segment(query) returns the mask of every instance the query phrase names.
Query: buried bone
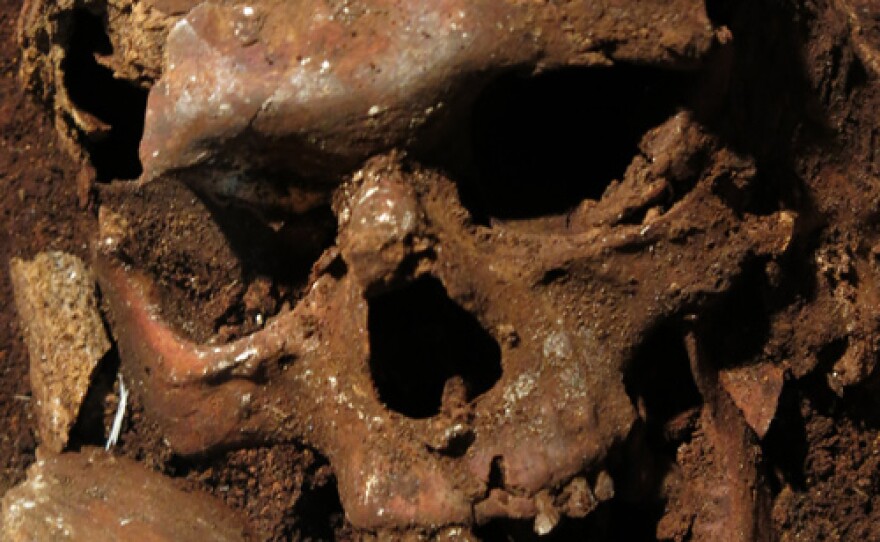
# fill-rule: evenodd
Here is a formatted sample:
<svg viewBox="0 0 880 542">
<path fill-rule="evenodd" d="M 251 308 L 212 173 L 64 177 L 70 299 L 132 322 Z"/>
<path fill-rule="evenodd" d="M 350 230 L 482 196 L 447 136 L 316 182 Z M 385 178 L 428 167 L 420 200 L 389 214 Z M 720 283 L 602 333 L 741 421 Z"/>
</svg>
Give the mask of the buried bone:
<svg viewBox="0 0 880 542">
<path fill-rule="evenodd" d="M 480 221 L 461 195 L 456 170 L 422 165 L 413 158 L 448 136 L 452 125 L 469 123 L 468 111 L 481 87 L 511 70 L 527 75 L 554 68 L 600 66 L 623 62 L 691 69 L 710 49 L 712 29 L 701 2 L 675 2 L 683 16 L 670 17 L 665 7 L 642 3 L 621 15 L 642 31 L 624 32 L 603 18 L 603 5 L 581 2 L 573 7 L 521 2 L 401 3 L 377 0 L 362 5 L 384 8 L 336 14 L 329 3 L 255 2 L 249 9 L 210 2 L 197 6 L 170 29 L 164 73 L 151 91 L 141 152 L 146 174 L 137 182 L 114 187 L 118 196 L 104 204 L 96 267 L 122 360 L 121 373 L 175 452 L 194 456 L 241 446 L 294 441 L 316 447 L 332 464 L 346 516 L 355 527 L 369 530 L 468 526 L 495 518 L 531 519 L 537 533 L 551 533 L 563 516 L 582 517 L 615 495 L 614 482 L 603 466 L 630 434 L 638 416 L 623 381 L 634 353 L 659 326 L 724 295 L 746 266 L 782 255 L 792 235 L 793 219 L 782 212 L 755 216 L 737 207 L 735 197 L 755 181 L 754 163 L 725 146 L 688 113 L 675 114 L 643 137 L 642 150 L 613 188 L 553 223 L 567 226 L 524 231 L 498 221 Z M 314 265 L 301 295 L 250 332 L 229 342 L 193 339 L 162 315 L 158 281 L 146 266 L 129 265 L 122 239 L 139 234 L 113 207 L 147 187 L 158 192 L 182 182 L 200 196 L 301 215 L 318 202 L 333 201 L 339 232 Z M 419 297 L 426 285 L 485 334 L 500 359 L 498 374 L 467 375 L 459 362 L 412 349 L 401 363 L 383 365 L 375 331 L 383 302 Z M 409 413 L 379 388 L 401 375 L 375 375 L 377 367 L 417 368 L 432 363 L 442 382 L 408 381 L 440 406 L 434 411 Z M 394 19 L 402 31 L 389 36 L 376 31 Z M 169 189 L 168 205 L 188 206 Z M 418 310 L 397 317 L 421 321 Z M 556 30 L 565 19 L 572 31 Z"/>
<path fill-rule="evenodd" d="M 729 240 L 721 251 L 704 251 L 703 232 L 682 236 L 683 228 L 711 232 L 719 223 L 741 220 L 711 193 L 711 179 L 698 185 L 642 234 L 640 225 L 604 226 L 578 234 L 538 236 L 491 228 L 475 236 L 455 197 L 455 187 L 447 178 L 425 169 L 403 174 L 396 155 L 373 159 L 359 175 L 397 176 L 412 189 L 385 193 L 385 197 L 415 198 L 426 217 L 421 224 L 433 255 L 416 274 L 395 268 L 394 291 L 406 292 L 427 275 L 435 278 L 452 301 L 472 314 L 486 331 L 513 326 L 521 340 L 501 352 L 503 371 L 497 384 L 478 396 L 448 391 L 450 413 L 465 399 L 469 437 L 456 452 L 436 432 L 449 430 L 433 418 L 412 418 L 389 409 L 379 398 L 369 370 L 372 354 L 369 321 L 373 304 L 388 292 L 367 292 L 361 278 L 352 273 L 320 273 L 297 306 L 271 319 L 255 333 L 222 346 L 195 344 L 157 317 L 150 276 L 119 264 L 113 242 L 102 245 L 97 262 L 99 280 L 109 302 L 113 331 L 119 343 L 125 378 L 140 392 L 148 415 L 158 422 L 172 448 L 187 455 L 258 442 L 303 441 L 325 453 L 335 468 L 342 502 L 349 520 L 360 528 L 377 529 L 416 525 L 465 525 L 473 522 L 472 510 L 488 491 L 494 457 L 505 458 L 499 496 L 511 492 L 531 503 L 542 492 L 561 488 L 573 477 L 602 461 L 628 434 L 636 413 L 622 385 L 623 371 L 631 353 L 662 316 L 676 313 L 682 303 L 718 293 L 744 261 L 773 255 L 780 245 L 754 248 L 749 235 Z M 557 508 L 548 508 L 544 498 L 541 511 L 534 505 L 480 504 L 481 515 L 537 517 L 536 528 L 543 532 L 553 527 Z M 609 476 L 600 471 L 594 490 L 572 490 L 568 503 L 557 511 L 578 516 L 591 510 L 590 498 L 609 499 L 614 494 Z M 606 268 L 628 277 L 640 263 L 631 250 L 647 242 L 654 246 L 654 268 L 634 287 L 628 282 L 616 286 Z M 601 289 L 567 291 L 563 285 L 534 287 L 549 270 L 562 267 L 577 275 L 585 285 L 605 284 Z M 347 204 L 353 217 L 384 212 L 388 205 L 374 206 L 356 190 Z M 340 231 L 339 255 L 356 254 L 357 231 Z M 785 221 L 762 220 L 751 227 L 782 228 L 772 235 L 784 235 Z M 693 200 L 710 203 L 712 214 L 689 212 Z M 687 274 L 664 266 L 683 257 L 690 263 Z M 651 305 L 655 311 L 633 312 L 625 307 Z M 523 262 L 517 266 L 498 266 L 499 261 Z M 680 283 L 669 289 L 670 272 Z M 506 337 L 490 331 L 500 345 Z M 723 168 L 722 154 L 713 168 Z M 282 368 L 278 359 L 292 360 Z"/>
<path fill-rule="evenodd" d="M 93 370 L 111 347 L 97 306 L 95 280 L 91 271 L 78 257 L 60 252 L 39 253 L 31 262 L 13 258 L 9 267 L 14 289 L 16 305 L 30 355 L 30 376 L 33 393 L 36 400 L 38 424 L 41 440 L 48 449 L 59 452 L 66 446 L 70 431 L 76 420 L 82 403 L 89 388 Z"/>
</svg>

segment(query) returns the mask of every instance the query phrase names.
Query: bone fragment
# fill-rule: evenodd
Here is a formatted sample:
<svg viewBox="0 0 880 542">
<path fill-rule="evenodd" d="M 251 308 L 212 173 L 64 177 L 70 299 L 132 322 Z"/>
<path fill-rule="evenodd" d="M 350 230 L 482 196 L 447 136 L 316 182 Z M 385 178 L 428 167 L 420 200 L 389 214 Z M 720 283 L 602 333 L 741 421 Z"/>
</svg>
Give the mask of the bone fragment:
<svg viewBox="0 0 880 542">
<path fill-rule="evenodd" d="M 93 370 L 110 347 L 95 297 L 95 281 L 91 272 L 78 257 L 61 252 L 46 252 L 38 255 L 30 262 L 12 258 L 10 269 L 14 289 L 15 301 L 30 355 L 30 379 L 36 406 L 40 436 L 45 446 L 54 452 L 60 452 L 67 443 L 70 432 L 89 387 Z"/>
</svg>

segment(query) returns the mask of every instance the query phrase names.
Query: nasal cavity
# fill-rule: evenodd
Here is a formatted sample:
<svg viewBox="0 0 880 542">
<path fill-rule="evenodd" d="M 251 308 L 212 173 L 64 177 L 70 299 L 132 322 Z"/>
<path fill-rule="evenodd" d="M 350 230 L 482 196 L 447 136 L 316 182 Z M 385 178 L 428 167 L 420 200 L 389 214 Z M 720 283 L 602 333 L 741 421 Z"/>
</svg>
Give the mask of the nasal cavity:
<svg viewBox="0 0 880 542">
<path fill-rule="evenodd" d="M 370 370 L 380 400 L 390 409 L 411 418 L 427 418 L 437 414 L 441 411 L 444 388 L 450 379 L 458 377 L 465 383 L 466 400 L 470 401 L 489 390 L 501 377 L 501 352 L 498 343 L 487 333 L 474 316 L 450 299 L 441 283 L 434 278 L 420 280 L 402 289 L 372 299 L 369 304 Z"/>
</svg>

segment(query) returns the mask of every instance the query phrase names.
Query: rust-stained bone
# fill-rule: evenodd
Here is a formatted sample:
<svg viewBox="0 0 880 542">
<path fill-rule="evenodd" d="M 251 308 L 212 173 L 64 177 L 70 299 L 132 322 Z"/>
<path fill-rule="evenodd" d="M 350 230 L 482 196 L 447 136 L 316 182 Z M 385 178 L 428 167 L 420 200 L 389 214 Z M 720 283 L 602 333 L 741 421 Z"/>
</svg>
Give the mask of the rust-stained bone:
<svg viewBox="0 0 880 542">
<path fill-rule="evenodd" d="M 507 71 L 535 72 L 565 66 L 601 66 L 623 61 L 685 69 L 695 67 L 708 51 L 714 35 L 702 2 L 687 0 L 633 3 L 573 1 L 550 3 L 487 0 L 471 1 L 407 2 L 396 0 L 297 3 L 278 0 L 266 0 L 237 4 L 205 1 L 177 22 L 168 35 L 164 73 L 150 94 L 141 154 L 147 180 L 170 169 L 220 162 L 223 170 L 274 169 L 324 179 L 352 170 L 363 158 L 394 147 L 429 147 L 488 81 Z M 229 183 L 248 181 L 228 173 L 212 190 L 230 190 Z"/>
<path fill-rule="evenodd" d="M 758 468 L 760 453 L 755 434 L 747 429 L 747 424 L 755 418 L 747 411 L 745 417 L 739 415 L 735 402 L 737 398 L 722 392 L 727 390 L 719 380 L 718 370 L 712 367 L 701 348 L 698 323 L 697 330 L 688 333 L 684 340 L 695 382 L 705 402 L 699 422 L 700 430 L 696 440 L 679 448 L 678 454 L 712 453 L 715 460 L 706 472 L 687 472 L 686 476 L 694 478 L 688 487 L 705 502 L 712 503 L 704 513 L 694 513 L 691 529 L 695 540 L 728 540 L 732 542 L 767 541 L 772 539 L 763 521 L 769 514 L 769 495 L 758 482 L 760 476 Z"/>
<path fill-rule="evenodd" d="M 401 171 L 394 154 L 372 160 L 355 178 L 373 180 L 364 186 L 390 201 L 378 206 L 356 188 L 338 208 L 339 216 L 381 221 L 387 209 L 415 209 L 410 218 L 418 224 L 385 237 L 343 219 L 339 250 L 345 259 L 363 239 L 380 239 L 379 252 L 400 243 L 404 254 L 416 230 L 426 248 L 416 265 L 401 269 L 393 258 L 338 277 L 318 270 L 310 290 L 291 312 L 281 314 L 253 335 L 224 346 L 198 345 L 187 341 L 155 316 L 148 278 L 119 264 L 111 249 L 98 255 L 100 282 L 110 302 L 113 324 L 126 372 L 174 448 L 185 455 L 248 443 L 296 439 L 312 444 L 327 455 L 336 470 L 341 498 L 349 519 L 358 527 L 373 529 L 410 526 L 465 525 L 499 516 L 542 516 L 536 524 L 545 529 L 554 515 L 542 491 L 564 489 L 579 473 L 600 470 L 610 449 L 627 435 L 636 413 L 622 385 L 622 374 L 634 350 L 656 323 L 727 289 L 741 267 L 754 258 L 779 255 L 787 245 L 793 222 L 786 213 L 740 218 L 713 191 L 718 173 L 740 165 L 724 148 L 713 149 L 713 161 L 700 175 L 700 181 L 665 213 L 653 215 L 643 224 L 593 227 L 581 232 L 544 235 L 521 234 L 502 228 L 474 228 L 457 202 L 453 183 L 430 170 Z M 376 269 L 395 278 L 389 282 L 398 288 L 427 275 L 440 280 L 450 298 L 473 314 L 502 347 L 503 374 L 496 385 L 470 402 L 466 429 L 474 438 L 461 457 L 449 456 L 435 445 L 452 428 L 432 419 L 411 419 L 389 410 L 379 400 L 369 372 L 368 288 L 377 282 Z M 493 462 L 501 465 L 502 485 L 487 493 Z M 742 236 L 709 243 L 733 227 L 741 228 Z M 562 513 L 578 510 L 579 504 L 559 501 L 554 504 Z M 518 267 L 496 266 L 496 261 L 519 262 Z M 106 238 L 100 246 L 113 247 L 121 244 Z M 574 489 L 559 493 L 582 500 Z M 545 280 L 560 273 L 570 281 Z M 643 249 L 654 254 L 649 261 L 639 255 Z M 617 204 L 611 195 L 598 206 Z M 627 176 L 643 174 L 638 167 L 632 167 Z"/>
<path fill-rule="evenodd" d="M 740 367 L 723 371 L 719 375 L 720 384 L 730 396 L 733 401 L 742 412 L 746 422 L 759 438 L 764 438 L 776 413 L 778 402 L 784 383 L 783 369 L 777 365 L 763 364 L 752 366 Z"/>
<path fill-rule="evenodd" d="M 780 256 L 788 247 L 795 219 L 791 213 L 748 214 L 727 199 L 755 181 L 755 164 L 718 141 L 689 112 L 680 112 L 646 134 L 625 175 L 597 201 L 585 201 L 554 228 L 474 225 L 449 174 L 421 166 L 411 158 L 443 141 L 450 126 L 467 122 L 468 109 L 484 86 L 509 71 L 531 75 L 550 69 L 603 66 L 624 62 L 687 70 L 701 65 L 715 36 L 702 2 L 683 0 L 674 3 L 445 1 L 430 3 L 392 1 L 295 3 L 270 0 L 249 3 L 205 2 L 192 9 L 170 27 L 161 77 L 150 92 L 141 157 L 145 172 L 132 192 L 155 180 L 186 183 L 203 196 L 298 214 L 332 199 L 339 224 L 338 240 L 316 263 L 302 299 L 251 334 L 226 344 L 192 342 L 161 317 L 153 277 L 127 264 L 123 237 L 138 235 L 115 220 L 111 203 L 103 210 L 97 265 L 127 379 L 173 448 L 182 454 L 199 454 L 230 447 L 296 440 L 317 447 L 333 464 L 347 518 L 357 527 L 370 530 L 476 525 L 498 518 L 533 519 L 535 532 L 548 534 L 564 516 L 582 517 L 616 494 L 608 457 L 628 436 L 638 413 L 622 382 L 633 355 L 660 323 L 698 309 L 730 287 L 746 265 Z M 460 377 L 445 382 L 438 414 L 423 418 L 404 415 L 383 402 L 371 371 L 370 308 L 390 292 L 405 292 L 431 279 L 456 306 L 472 316 L 500 349 L 501 376 L 493 386 L 474 394 Z M 414 351 L 411 363 L 427 363 Z"/>
</svg>

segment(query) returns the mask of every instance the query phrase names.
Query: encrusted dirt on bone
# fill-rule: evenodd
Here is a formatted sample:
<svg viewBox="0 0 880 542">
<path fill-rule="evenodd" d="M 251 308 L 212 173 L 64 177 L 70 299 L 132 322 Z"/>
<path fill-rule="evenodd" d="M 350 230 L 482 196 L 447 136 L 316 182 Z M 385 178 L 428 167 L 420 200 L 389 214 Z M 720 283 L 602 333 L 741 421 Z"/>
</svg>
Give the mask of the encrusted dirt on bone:
<svg viewBox="0 0 880 542">
<path fill-rule="evenodd" d="M 372 155 L 396 147 L 422 149 L 435 145 L 454 121 L 463 119 L 480 89 L 497 76 L 515 69 L 525 73 L 566 66 L 607 66 L 617 60 L 678 69 L 693 69 L 709 52 L 715 32 L 700 1 L 680 0 L 672 7 L 647 4 L 618 12 L 618 18 L 607 18 L 605 2 L 565 2 L 558 6 L 524 2 L 461 1 L 431 4 L 386 0 L 379 2 L 350 2 L 338 15 L 332 2 L 314 2 L 306 10 L 298 4 L 276 0 L 259 0 L 245 6 L 207 2 L 196 6 L 168 34 L 164 72 L 150 93 L 141 153 L 147 178 L 171 169 L 232 157 L 256 167 L 280 167 L 310 177 L 333 179 Z M 382 29 L 393 26 L 399 31 L 387 34 Z"/>
<path fill-rule="evenodd" d="M 877 539 L 876 465 L 877 419 L 864 413 L 876 412 L 876 379 L 877 325 L 875 314 L 879 248 L 875 214 L 878 202 L 876 124 L 877 87 L 875 58 L 868 1 L 836 0 L 811 3 L 788 2 L 754 3 L 705 2 L 714 25 L 731 25 L 718 31 L 723 46 L 709 60 L 708 86 L 699 88 L 700 100 L 713 103 L 714 115 L 695 115 L 710 125 L 711 142 L 685 125 L 688 136 L 671 143 L 694 140 L 694 145 L 662 146 L 680 167 L 665 168 L 652 147 L 677 132 L 674 118 L 659 127 L 655 141 L 644 140 L 642 162 L 631 170 L 645 177 L 629 174 L 599 206 L 591 200 L 576 211 L 584 219 L 578 228 L 571 228 L 571 216 L 537 216 L 535 227 L 517 228 L 515 224 L 486 221 L 493 228 L 481 228 L 468 221 L 468 209 L 457 207 L 456 186 L 417 169 L 414 179 L 438 180 L 439 189 L 418 191 L 418 208 L 432 211 L 452 204 L 449 215 L 461 220 L 463 236 L 482 250 L 487 239 L 501 251 L 492 253 L 489 264 L 511 270 L 531 290 L 549 299 L 577 323 L 611 313 L 615 316 L 600 327 L 600 331 L 633 328 L 631 313 L 651 312 L 649 331 L 631 333 L 626 343 L 638 349 L 637 360 L 622 363 L 624 377 L 649 366 L 660 382 L 646 377 L 640 386 L 658 385 L 632 401 L 638 416 L 623 443 L 608 450 L 607 465 L 588 464 L 572 478 L 559 481 L 537 491 L 527 491 L 507 479 L 518 472 L 508 453 L 501 452 L 478 464 L 489 464 L 486 485 L 468 494 L 501 517 L 475 529 L 472 534 L 489 539 L 530 539 L 534 532 L 552 528 L 551 539 L 717 539 L 716 532 L 734 533 L 723 528 L 728 501 L 717 498 L 727 492 L 740 490 L 730 482 L 743 479 L 775 497 L 771 526 L 779 537 Z M 173 464 L 163 438 L 179 444 L 186 435 L 187 422 L 178 418 L 193 404 L 197 409 L 196 421 L 209 420 L 210 424 L 228 423 L 226 433 L 212 434 L 196 423 L 190 432 L 208 437 L 190 444 L 187 450 L 201 450 L 218 442 L 247 448 L 216 459 L 235 468 L 240 460 L 246 473 L 229 482 L 221 477 L 203 484 L 221 496 L 229 489 L 242 499 L 229 499 L 237 508 L 246 508 L 254 521 L 273 531 L 278 525 L 279 501 L 297 493 L 291 486 L 264 488 L 260 465 L 271 471 L 275 462 L 264 452 L 251 448 L 258 442 L 285 442 L 312 438 L 315 432 L 330 432 L 357 426 L 357 422 L 343 415 L 348 403 L 335 403 L 339 409 L 313 405 L 352 397 L 355 405 L 357 397 L 347 392 L 370 390 L 371 385 L 352 387 L 337 378 L 334 391 L 329 388 L 329 376 L 337 377 L 336 370 L 369 367 L 368 358 L 356 363 L 329 364 L 331 372 L 320 373 L 318 380 L 328 384 L 318 395 L 306 393 L 299 399 L 296 385 L 289 382 L 268 391 L 269 402 L 241 387 L 251 378 L 262 384 L 279 380 L 278 374 L 296 367 L 307 356 L 292 351 L 278 359 L 267 357 L 258 361 L 266 371 L 254 371 L 245 365 L 254 355 L 244 342 L 222 351 L 226 357 L 212 356 L 212 349 L 197 350 L 213 363 L 210 382 L 191 376 L 165 412 L 158 407 L 137 411 L 129 418 L 131 426 L 123 436 L 123 453 L 144 459 L 153 466 L 160 460 L 168 474 L 183 475 L 167 465 Z M 6 176 L 10 189 L 4 192 L 4 210 L 14 210 L 8 218 L 14 241 L 11 252 L 36 250 L 55 234 L 79 251 L 90 237 L 67 223 L 90 223 L 86 213 L 74 217 L 72 198 L 63 181 L 73 182 L 73 175 L 53 168 L 51 184 L 34 164 L 60 164 L 52 150 L 43 150 L 40 123 L 35 128 L 23 126 L 34 117 L 31 105 L 15 98 L 2 114 L 11 127 L 3 137 L 11 158 L 1 157 L 11 170 Z M 722 423 L 707 414 L 701 400 L 689 390 L 687 400 L 678 404 L 679 384 L 686 385 L 691 377 L 677 367 L 675 379 L 668 376 L 670 359 L 679 364 L 678 340 L 688 325 L 711 318 L 719 325 L 706 339 L 710 351 L 708 373 L 714 372 L 711 363 L 720 363 L 726 369 L 745 365 L 759 369 L 769 365 L 785 374 L 779 410 L 771 422 L 761 417 L 771 425 L 761 446 L 763 457 L 757 457 L 741 445 L 755 437 L 736 415 L 733 423 Z M 677 55 L 692 46 L 697 58 L 704 49 L 700 42 L 712 33 L 710 26 L 701 27 L 691 42 L 686 35 L 668 32 L 690 27 L 703 18 L 702 1 L 672 8 L 660 23 L 643 29 L 632 21 L 658 4 L 647 3 L 627 9 L 602 9 L 601 2 L 558 2 L 550 5 L 568 10 L 568 14 L 589 19 L 594 6 L 604 17 L 588 26 L 613 30 L 608 41 L 592 41 L 573 24 L 562 28 L 586 65 L 608 64 L 609 59 L 664 62 L 657 50 L 679 68 L 692 62 Z M 442 386 L 439 411 L 430 428 L 421 433 L 414 421 L 394 429 L 374 429 L 387 439 L 365 439 L 359 430 L 350 435 L 381 451 L 397 445 L 397 454 L 384 465 L 399 472 L 416 462 L 405 462 L 399 456 L 423 454 L 425 444 L 441 464 L 460 462 L 473 454 L 480 435 L 473 436 L 471 408 L 488 408 L 493 391 L 468 397 L 466 378 L 455 375 Z M 510 382 L 509 352 L 521 346 L 532 349 L 537 337 L 506 319 L 498 320 L 486 315 L 486 297 L 447 278 L 433 276 L 442 292 L 430 299 L 446 299 L 466 313 L 507 354 L 504 371 L 496 387 L 516 391 L 529 389 L 529 378 L 516 379 L 512 388 L 506 387 Z M 355 293 L 344 302 L 367 314 L 394 296 L 406 298 L 412 278 L 434 272 L 433 254 L 426 252 L 415 263 L 411 257 L 399 258 L 391 251 L 388 259 L 361 276 L 374 279 L 402 260 L 391 280 L 374 281 L 381 286 L 364 295 L 362 284 L 349 284 Z M 334 351 L 326 359 L 351 360 L 352 355 L 338 344 L 350 345 L 355 334 L 322 335 L 323 323 L 349 317 L 343 309 L 305 313 L 295 326 L 287 319 L 276 337 L 287 334 L 289 343 Z M 536 250 L 542 243 L 564 249 L 574 239 L 575 243 L 603 245 L 605 267 L 593 265 L 594 261 L 560 256 L 548 268 L 534 269 L 530 263 L 552 252 Z M 354 274 L 352 251 L 339 257 L 339 251 L 331 248 L 320 257 L 314 278 L 327 274 L 330 278 L 317 281 L 319 290 Z M 472 533 L 461 525 L 438 530 L 412 522 L 377 537 L 423 539 L 434 535 L 439 539 L 464 539 Z M 334 469 L 351 469 L 340 478 L 340 489 L 355 492 L 374 478 L 361 479 L 349 472 L 359 465 L 354 455 L 321 441 Z M 0 358 L 13 370 L 4 376 L 4 389 L 22 391 L 20 363 L 21 353 L 12 334 L 6 333 L 14 347 L 0 351 Z M 757 340 L 743 348 L 732 328 L 744 321 L 758 324 Z M 183 14 L 195 3 L 184 0 L 158 0 L 151 3 L 167 13 Z M 345 9 L 363 7 L 363 2 L 327 2 L 334 14 L 351 22 L 360 12 L 346 13 Z M 766 465 L 766 479 L 743 478 L 742 471 L 724 472 L 723 467 L 738 462 L 752 475 L 755 464 Z M 510 287 L 510 280 L 483 281 L 480 285 L 520 300 Z M 698 162 L 715 172 L 710 174 L 698 167 L 694 176 L 686 159 L 694 149 L 712 149 L 708 156 L 697 153 Z M 383 244 L 390 240 L 392 249 L 410 249 L 414 236 L 406 234 L 402 244 L 393 236 L 377 236 Z M 665 281 L 670 293 L 652 299 L 636 293 L 642 288 L 650 289 Z M 27 405 L 26 398 L 10 394 L 0 397 L 3 413 L 8 413 L 11 405 Z M 547 353 L 566 353 L 566 340 L 556 333 L 547 345 Z M 329 528 L 312 537 L 346 539 L 356 537 L 347 527 L 332 533 Z M 746 281 L 747 287 L 730 289 L 741 269 L 765 278 Z M 653 191 L 635 181 L 661 180 L 679 190 Z M 649 237 L 642 243 L 614 245 L 618 232 L 639 239 L 633 232 Z M 124 49 L 116 45 L 120 36 L 143 28 L 110 27 L 115 52 Z M 162 419 L 169 431 L 155 430 L 153 440 L 145 440 L 144 427 Z M 751 238 L 751 250 L 764 256 L 725 257 L 743 250 L 743 235 Z M 267 423 L 251 424 L 251 412 L 265 412 L 277 408 Z M 395 115 L 371 100 L 363 115 Z M 124 337 L 128 328 L 136 339 L 142 327 L 113 324 L 116 334 Z M 542 178 L 537 174 L 533 184 L 526 184 L 522 199 L 528 204 L 530 190 L 541 190 Z M 330 304 L 325 297 L 307 296 L 295 306 Z M 12 452 L 17 465 L 31 452 L 25 436 L 19 452 Z M 665 36 L 656 43 L 626 41 L 631 36 Z M 598 494 L 609 495 L 607 479 L 614 479 L 614 498 L 598 504 Z M 709 266 L 697 254 L 703 250 L 718 258 L 717 267 Z M 370 464 L 367 473 L 376 475 L 377 484 L 389 470 Z M 141 260 L 155 281 L 159 266 L 145 257 Z M 403 488 L 414 488 L 413 478 L 398 477 L 391 480 Z M 372 484 L 371 496 L 395 494 L 393 490 Z M 721 315 L 708 315 L 702 309 L 705 301 L 716 304 Z M 272 534 L 274 539 L 289 539 L 295 531 L 282 528 Z M 735 301 L 744 298 L 755 300 L 755 309 L 743 310 Z M 214 334 L 214 323 L 205 323 L 196 339 Z M 598 341 L 611 349 L 623 344 L 600 334 Z M 265 299 L 264 281 L 250 292 L 253 298 Z M 730 438 L 744 437 L 737 447 L 719 439 L 718 431 Z M 280 454 L 297 454 L 285 443 L 270 448 Z M 260 144 L 240 147 L 241 156 L 259 152 Z M 160 405 L 166 398 L 158 384 L 151 393 Z M 775 214 L 780 207 L 798 209 L 797 221 L 793 214 Z M 127 371 L 132 371 L 133 360 L 149 358 L 143 354 L 128 357 Z M 609 405 L 600 415 L 620 413 L 619 405 Z M 595 488 L 602 468 L 608 469 L 600 491 Z M 10 444 L 0 438 L 0 450 L 5 461 Z M 229 337 L 250 333 L 255 328 L 239 327 Z M 528 433 L 539 422 L 528 419 L 521 425 Z M 199 466 L 214 461 L 197 455 L 191 460 Z M 16 418 L 3 415 L 11 428 L 22 427 Z M 518 441 L 520 434 L 512 432 L 495 438 Z M 697 226 L 685 220 L 687 214 L 706 221 Z M 674 273 L 660 270 L 660 261 L 677 268 Z M 85 1 L 76 4 L 91 9 L 104 3 Z M 325 419 L 337 425 L 316 427 L 315 419 Z M 765 509 L 753 521 L 767 526 Z M 577 330 L 571 319 L 565 319 L 564 331 Z M 669 340 L 653 342 L 650 336 L 669 334 Z M 290 471 L 282 468 L 268 476 L 290 476 Z M 723 141 L 737 150 L 718 153 Z M 69 2 L 42 2 L 44 6 L 70 6 Z M 416 121 L 433 115 L 425 112 L 406 119 Z M 275 164 L 285 155 L 283 151 L 268 157 Z M 360 537 L 375 539 L 379 526 Z M 346 508 L 358 511 L 349 492 Z M 581 302 L 584 296 L 601 300 L 593 305 Z M 574 198 L 559 205 L 566 208 L 578 205 Z M 697 15 L 682 24 L 680 13 Z M 654 236 L 658 231 L 668 236 L 658 244 Z M 230 145 L 241 144 L 241 139 L 220 139 Z M 449 236 L 434 239 L 443 249 Z M 519 308 L 524 312 L 534 307 L 527 301 Z M 368 318 L 353 324 L 370 328 Z M 626 295 L 616 296 L 606 293 L 616 288 Z M 765 397 L 760 408 L 774 408 Z M 448 276 L 460 273 L 464 266 L 448 271 Z M 258 336 L 261 347 L 272 337 Z M 367 341 L 363 337 L 354 339 L 355 347 Z M 628 193 L 633 202 L 612 193 Z M 787 233 L 792 225 L 796 233 L 793 241 Z M 320 73 L 324 62 L 310 66 Z M 163 369 L 162 363 L 142 366 Z M 360 374 L 361 381 L 379 387 Z M 327 506 L 340 515 L 337 504 Z M 178 248 L 185 247 L 186 239 L 180 239 Z M 302 509 L 300 517 L 308 517 L 309 511 Z M 336 62 L 328 62 L 328 70 L 336 67 Z M 358 307 L 366 295 L 366 308 Z M 444 363 L 444 368 L 455 367 L 455 363 Z M 245 43 L 253 37 L 245 31 Z M 174 319 L 170 313 L 159 319 Z M 739 505 L 751 503 L 748 496 Z M 684 244 L 685 252 L 674 250 Z M 304 155 L 296 147 L 296 157 Z M 86 114 L 80 120 L 91 121 Z"/>
<path fill-rule="evenodd" d="M 111 185 L 102 191 L 101 228 L 99 243 L 112 243 L 120 258 L 155 276 L 163 294 L 158 301 L 164 317 L 186 333 L 202 341 L 212 336 L 230 306 L 243 296 L 245 288 L 242 264 L 230 247 L 208 210 L 195 195 L 179 182 L 167 180 L 152 183 L 136 191 L 126 184 Z"/>
<path fill-rule="evenodd" d="M 342 504 L 354 526 L 369 529 L 466 524 L 498 517 L 533 517 L 542 532 L 575 505 L 547 498 L 547 492 L 561 492 L 571 478 L 604 462 L 610 451 L 626 439 L 636 415 L 622 381 L 629 356 L 662 319 L 676 316 L 686 306 L 693 310 L 727 290 L 741 268 L 756 258 L 776 258 L 784 252 L 792 225 L 784 213 L 741 218 L 715 190 L 720 178 L 728 178 L 740 164 L 724 149 L 715 151 L 693 187 L 679 201 L 644 225 L 600 225 L 575 233 L 538 236 L 497 228 L 474 227 L 457 197 L 455 184 L 439 173 L 402 161 L 401 153 L 375 158 L 354 176 L 365 179 L 336 210 L 348 215 L 340 223 L 338 254 L 349 270 L 338 275 L 316 267 L 303 297 L 256 332 L 220 347 L 192 342 L 155 315 L 153 278 L 120 262 L 125 242 L 114 222 L 132 221 L 104 212 L 97 268 L 126 373 L 144 399 L 147 414 L 158 422 L 173 449 L 189 455 L 262 442 L 305 441 L 326 455 L 336 471 Z M 413 288 L 432 276 L 434 297 L 447 297 L 458 307 L 447 317 L 426 319 L 410 331 L 447 344 L 432 359 L 413 351 L 409 363 L 431 363 L 437 386 L 456 375 L 475 388 L 459 393 L 443 387 L 438 416 L 432 408 L 409 410 L 406 394 L 392 400 L 387 382 L 406 377 L 381 371 L 402 371 L 405 353 L 386 352 L 376 340 L 379 330 L 370 316 L 390 317 L 377 309 L 397 289 Z M 459 361 L 442 358 L 459 356 L 448 337 L 462 334 L 454 320 L 459 309 L 483 330 L 500 354 L 501 375 L 482 384 Z M 409 243 L 411 232 L 419 232 L 430 257 L 411 267 L 405 257 L 386 258 L 396 245 Z M 499 459 L 503 465 L 502 485 L 490 489 L 491 470 Z M 731 240 L 724 233 L 739 223 L 747 233 Z M 599 500 L 611 497 L 606 485 L 593 490 Z M 635 249 L 650 246 L 653 258 L 647 262 Z M 613 193 L 595 205 L 617 205 Z M 367 265 L 368 257 L 382 258 L 382 266 Z M 368 287 L 377 281 L 388 286 L 378 292 Z M 416 310 L 437 310 L 421 301 Z M 465 402 L 468 415 L 456 415 Z"/>
</svg>

